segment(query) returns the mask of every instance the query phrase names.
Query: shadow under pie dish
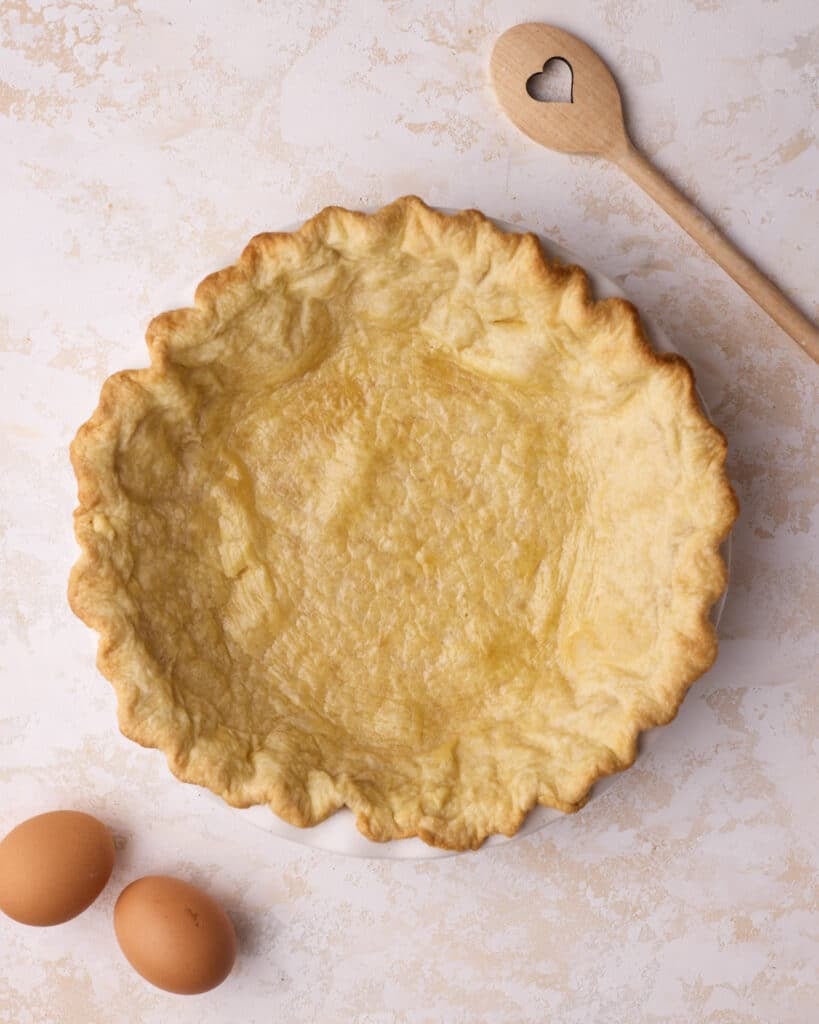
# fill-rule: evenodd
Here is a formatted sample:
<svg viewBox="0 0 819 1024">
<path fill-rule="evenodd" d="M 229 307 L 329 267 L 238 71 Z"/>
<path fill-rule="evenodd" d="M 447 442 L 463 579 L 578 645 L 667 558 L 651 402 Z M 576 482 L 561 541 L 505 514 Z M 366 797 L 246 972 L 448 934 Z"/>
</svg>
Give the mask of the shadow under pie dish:
<svg viewBox="0 0 819 1024">
<path fill-rule="evenodd" d="M 581 807 L 596 779 L 632 764 L 639 731 L 672 719 L 687 689 L 717 656 L 708 610 L 726 585 L 719 549 L 738 511 L 724 468 L 725 441 L 699 409 L 687 363 L 651 350 L 632 305 L 615 298 L 593 303 L 583 271 L 545 260 L 534 236 L 504 233 L 475 211 L 443 216 L 410 196 L 369 215 L 328 207 L 295 233 L 258 235 L 234 265 L 201 282 L 192 308 L 161 314 L 148 328 L 150 368 L 116 374 L 105 383 L 98 408 L 71 445 L 80 496 L 74 523 L 82 554 L 72 573 L 68 594 L 75 613 L 100 633 L 98 665 L 117 690 L 120 729 L 136 742 L 163 750 L 177 777 L 208 787 L 235 806 L 266 805 L 291 824 L 309 827 L 346 804 L 364 835 L 379 841 L 415 836 L 448 850 L 474 848 L 492 833 L 513 834 L 536 802 L 567 812 Z"/>
</svg>

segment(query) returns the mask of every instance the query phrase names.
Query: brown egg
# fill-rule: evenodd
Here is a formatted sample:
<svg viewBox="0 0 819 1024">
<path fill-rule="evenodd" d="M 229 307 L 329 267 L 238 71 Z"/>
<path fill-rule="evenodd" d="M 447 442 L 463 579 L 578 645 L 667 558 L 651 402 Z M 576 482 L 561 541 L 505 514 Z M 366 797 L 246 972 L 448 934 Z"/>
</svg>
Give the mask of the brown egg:
<svg viewBox="0 0 819 1024">
<path fill-rule="evenodd" d="M 146 876 L 128 885 L 117 899 L 114 916 L 115 933 L 122 951 L 134 969 L 148 981 L 159 988 L 179 994 L 201 994 L 219 985 L 230 973 L 236 957 L 236 938 L 233 926 L 225 911 L 209 895 L 189 883 L 168 876 Z"/>
<path fill-rule="evenodd" d="M 28 925 L 51 926 L 67 921 L 83 911 L 97 898 L 110 877 L 115 857 L 113 838 L 108 828 L 94 817 L 78 811 L 53 811 L 28 819 L 9 832 L 0 845 L 0 910 L 15 920 Z"/>
</svg>

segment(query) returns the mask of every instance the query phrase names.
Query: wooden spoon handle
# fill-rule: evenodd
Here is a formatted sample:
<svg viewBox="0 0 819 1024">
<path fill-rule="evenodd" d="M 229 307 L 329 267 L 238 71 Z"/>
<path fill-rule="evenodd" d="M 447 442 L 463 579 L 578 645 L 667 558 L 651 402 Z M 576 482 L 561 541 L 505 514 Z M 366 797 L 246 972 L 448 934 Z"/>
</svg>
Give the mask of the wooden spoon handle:
<svg viewBox="0 0 819 1024">
<path fill-rule="evenodd" d="M 633 145 L 629 144 L 611 155 L 612 159 L 688 233 L 805 351 L 814 361 L 819 362 L 819 329 L 746 257 L 686 198 Z"/>
</svg>

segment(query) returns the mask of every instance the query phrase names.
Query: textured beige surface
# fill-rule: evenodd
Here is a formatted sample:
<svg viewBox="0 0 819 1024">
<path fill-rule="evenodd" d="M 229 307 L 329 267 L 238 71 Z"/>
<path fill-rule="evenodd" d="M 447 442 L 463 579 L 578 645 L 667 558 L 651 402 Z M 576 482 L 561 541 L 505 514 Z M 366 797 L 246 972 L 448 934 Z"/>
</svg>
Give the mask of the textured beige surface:
<svg viewBox="0 0 819 1024">
<path fill-rule="evenodd" d="M 0 921 L 0 1021 L 20 1022 L 289 1020 L 339 1022 L 610 1021 L 809 1024 L 817 1006 L 816 641 L 816 371 L 740 292 L 613 168 L 536 150 L 496 114 L 484 74 L 495 33 L 517 21 L 549 17 L 586 38 L 618 69 L 636 139 L 809 309 L 815 300 L 817 217 L 814 89 L 819 32 L 808 2 L 652 4 L 631 0 L 573 4 L 477 3 L 308 4 L 287 13 L 231 2 L 210 13 L 186 4 L 3 5 L 0 71 L 0 216 L 6 244 L 0 315 L 0 470 L 2 824 L 8 826 L 40 810 L 73 803 L 106 818 L 119 833 L 121 850 L 110 888 L 87 914 L 59 928 L 38 932 Z M 138 749 L 113 732 L 114 693 L 93 669 L 94 638 L 66 606 L 63 586 L 76 552 L 70 530 L 76 490 L 66 450 L 75 428 L 93 409 L 103 377 L 124 365 L 145 365 L 143 330 L 155 310 L 184 304 L 203 273 L 233 260 L 252 233 L 291 223 L 327 202 L 373 206 L 413 190 L 439 205 L 478 207 L 551 235 L 621 283 L 693 363 L 706 399 L 732 447 L 729 465 L 742 504 L 718 665 L 690 691 L 679 717 L 631 772 L 577 815 L 537 835 L 478 855 L 419 865 L 349 861 L 288 845 L 247 827 L 171 779 L 160 755 Z M 149 989 L 123 964 L 113 942 L 111 915 L 116 892 L 138 874 L 180 872 L 211 888 L 235 915 L 243 951 L 236 972 L 222 989 L 185 1003 Z"/>
<path fill-rule="evenodd" d="M 236 806 L 264 804 L 291 824 L 311 827 L 346 805 L 363 835 L 381 841 L 419 836 L 431 845 L 459 850 L 479 847 L 490 834 L 514 834 L 534 804 L 575 812 L 596 780 L 633 763 L 639 731 L 670 721 L 687 689 L 713 662 L 718 648 L 708 612 L 727 582 L 719 549 L 738 513 L 725 473 L 726 441 L 701 413 L 690 370 L 678 356 L 659 356 L 650 348 L 633 308 L 618 298 L 593 303 L 584 272 L 545 260 L 534 236 L 501 231 L 476 210 L 444 215 L 406 196 L 370 215 L 329 206 L 295 232 L 257 235 L 235 264 L 204 279 L 193 306 L 161 314 L 148 325 L 149 369 L 120 371 L 105 382 L 97 409 L 70 446 L 80 491 L 74 526 L 82 551 L 68 584 L 71 608 L 100 634 L 98 666 L 116 687 L 120 727 L 127 736 L 164 751 L 174 775 L 212 789 Z"/>
</svg>

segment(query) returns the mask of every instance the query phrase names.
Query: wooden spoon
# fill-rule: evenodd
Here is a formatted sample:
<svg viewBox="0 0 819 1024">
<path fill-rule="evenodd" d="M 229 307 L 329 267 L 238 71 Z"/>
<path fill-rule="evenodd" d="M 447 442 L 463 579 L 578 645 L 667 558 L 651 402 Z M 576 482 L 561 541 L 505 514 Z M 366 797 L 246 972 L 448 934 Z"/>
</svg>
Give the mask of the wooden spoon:
<svg viewBox="0 0 819 1024">
<path fill-rule="evenodd" d="M 805 315 L 633 146 L 625 128 L 619 90 L 608 68 L 594 51 L 570 33 L 545 24 L 531 23 L 512 27 L 499 38 L 491 56 L 491 76 L 500 103 L 515 125 L 535 141 L 557 151 L 604 156 L 625 170 L 815 361 L 819 362 L 819 331 Z M 529 84 L 553 57 L 562 59 L 573 75 L 569 102 L 542 102 L 528 93 Z"/>
</svg>

